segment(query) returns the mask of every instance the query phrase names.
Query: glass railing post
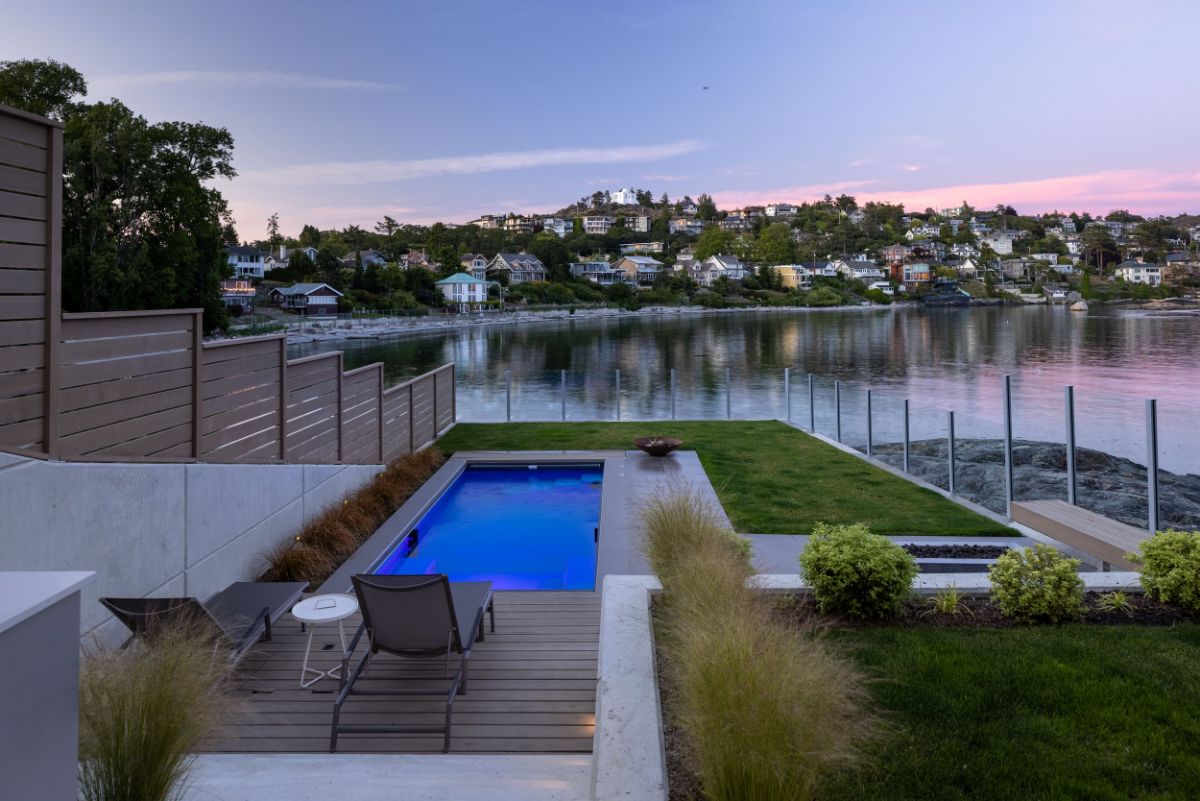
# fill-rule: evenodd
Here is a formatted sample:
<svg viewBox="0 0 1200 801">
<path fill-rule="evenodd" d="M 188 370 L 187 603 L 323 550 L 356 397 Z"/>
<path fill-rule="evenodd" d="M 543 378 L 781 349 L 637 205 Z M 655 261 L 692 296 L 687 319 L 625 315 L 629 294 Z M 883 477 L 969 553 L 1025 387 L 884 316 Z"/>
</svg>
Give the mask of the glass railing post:
<svg viewBox="0 0 1200 801">
<path fill-rule="evenodd" d="M 731 374 L 731 368 L 725 367 L 725 374 L 726 396 L 726 419 L 731 420 L 732 416 L 731 393 L 732 395 Z"/>
<path fill-rule="evenodd" d="M 1011 376 L 1005 374 L 1003 386 L 1003 419 L 1004 453 L 1005 495 L 1007 517 L 1011 519 L 1011 504 L 1014 500 L 1013 438 L 1012 406 L 1011 395 Z"/>
<path fill-rule="evenodd" d="M 1064 390 L 1065 422 L 1066 463 L 1067 477 L 1067 501 L 1073 505 L 1077 503 L 1076 446 L 1074 402 L 1073 386 L 1066 386 Z"/>
<path fill-rule="evenodd" d="M 670 371 L 670 416 L 672 420 L 676 419 L 676 402 L 677 392 L 676 371 L 673 367 Z"/>
<path fill-rule="evenodd" d="M 910 472 L 910 425 L 909 400 L 905 399 L 903 403 L 903 470 L 906 474 Z"/>
<path fill-rule="evenodd" d="M 809 412 L 810 432 L 815 433 L 815 408 L 814 379 L 813 375 L 810 371 L 808 374 L 808 402 Z"/>
<path fill-rule="evenodd" d="M 621 417 L 621 376 L 620 369 L 615 369 L 615 393 L 616 419 L 620 423 Z"/>
<path fill-rule="evenodd" d="M 786 422 L 791 420 L 790 380 L 790 368 L 786 367 L 784 369 L 784 392 L 785 418 Z"/>
<path fill-rule="evenodd" d="M 835 380 L 834 385 L 835 415 L 835 435 L 836 441 L 840 443 L 842 439 L 841 412 L 841 384 L 840 380 Z"/>
<path fill-rule="evenodd" d="M 566 369 L 560 371 L 560 393 L 561 419 L 564 423 L 566 419 L 566 404 L 567 392 Z"/>
<path fill-rule="evenodd" d="M 947 424 L 948 428 L 948 490 L 951 495 L 956 494 L 955 471 L 956 454 L 955 447 L 955 430 L 954 413 L 952 410 L 948 412 Z"/>
<path fill-rule="evenodd" d="M 1146 399 L 1147 478 L 1148 498 L 1148 529 L 1151 534 L 1157 533 L 1159 529 L 1159 510 L 1158 457 L 1157 409 L 1155 399 Z"/>
<path fill-rule="evenodd" d="M 872 392 L 869 388 L 865 391 L 866 425 L 866 450 L 868 457 L 873 457 L 873 432 L 872 409 Z"/>
<path fill-rule="evenodd" d="M 512 418 L 512 376 L 511 371 L 506 370 L 505 373 L 506 395 L 506 422 L 511 422 Z"/>
</svg>

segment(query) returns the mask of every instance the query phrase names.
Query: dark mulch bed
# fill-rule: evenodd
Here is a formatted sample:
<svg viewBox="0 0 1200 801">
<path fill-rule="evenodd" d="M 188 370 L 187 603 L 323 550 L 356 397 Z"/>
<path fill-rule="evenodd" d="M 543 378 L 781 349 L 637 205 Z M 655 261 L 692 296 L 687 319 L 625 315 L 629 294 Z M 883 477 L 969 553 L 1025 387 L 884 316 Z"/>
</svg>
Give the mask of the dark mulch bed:
<svg viewBox="0 0 1200 801">
<path fill-rule="evenodd" d="M 972 545 L 950 544 L 942 545 L 920 544 L 903 544 L 902 547 L 911 555 L 916 558 L 950 558 L 973 559 L 995 559 L 1002 555 L 1010 549 L 1006 546 L 992 545 Z"/>
<path fill-rule="evenodd" d="M 918 627 L 935 626 L 1010 628 L 1029 625 L 1002 617 L 997 604 L 989 598 L 964 598 L 957 614 L 953 615 L 932 610 L 929 598 L 914 599 L 903 604 L 896 618 L 880 621 L 861 621 L 821 614 L 809 595 L 785 595 L 778 598 L 778 608 L 783 615 L 798 622 L 816 620 L 831 627 L 852 628 L 883 626 Z M 1187 622 L 1200 622 L 1200 612 L 1193 611 L 1162 603 L 1140 593 L 1127 595 L 1128 609 L 1107 611 L 1101 607 L 1102 593 L 1087 593 L 1084 598 L 1085 610 L 1081 623 L 1101 625 L 1170 625 Z"/>
<path fill-rule="evenodd" d="M 866 622 L 820 614 L 810 596 L 798 594 L 781 594 L 776 600 L 779 614 L 799 624 L 815 621 L 833 628 L 853 628 L 895 626 L 912 628 L 927 627 L 1015 628 L 1027 625 L 1001 617 L 997 604 L 988 598 L 965 598 L 958 614 L 953 615 L 931 611 L 929 599 L 917 599 L 904 603 L 896 619 Z M 663 734 L 669 794 L 668 801 L 705 801 L 699 779 L 690 766 L 687 744 L 680 730 L 665 711 L 671 708 L 673 690 L 667 676 L 667 655 L 657 647 L 656 660 L 660 707 L 663 711 Z M 1200 623 L 1200 612 L 1186 610 L 1156 601 L 1140 593 L 1127 595 L 1129 610 L 1106 611 L 1100 607 L 1101 593 L 1087 593 L 1083 624 L 1106 625 L 1168 626 L 1180 623 Z"/>
</svg>

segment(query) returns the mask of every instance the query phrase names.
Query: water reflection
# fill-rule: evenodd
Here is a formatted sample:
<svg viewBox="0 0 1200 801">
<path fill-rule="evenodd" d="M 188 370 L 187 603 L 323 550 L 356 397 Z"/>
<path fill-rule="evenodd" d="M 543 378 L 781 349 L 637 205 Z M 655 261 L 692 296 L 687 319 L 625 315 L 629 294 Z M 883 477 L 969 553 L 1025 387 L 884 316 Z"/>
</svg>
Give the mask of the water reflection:
<svg viewBox="0 0 1200 801">
<path fill-rule="evenodd" d="M 1076 385 L 1078 444 L 1145 461 L 1143 397 L 1159 398 L 1162 467 L 1176 471 L 1200 469 L 1190 422 L 1200 406 L 1195 390 L 1200 353 L 1200 322 L 1196 315 L 1114 310 L 1077 314 L 1060 307 L 995 307 L 974 309 L 916 309 L 761 312 L 728 315 L 585 320 L 443 332 L 381 340 L 298 346 L 294 356 L 342 346 L 347 368 L 382 360 L 390 383 L 452 360 L 457 365 L 460 420 L 503 420 L 505 415 L 504 375 L 510 369 L 514 377 L 514 419 L 557 419 L 560 414 L 560 370 L 567 370 L 568 419 L 614 419 L 616 412 L 614 370 L 621 369 L 621 411 L 624 418 L 667 417 L 670 413 L 669 370 L 677 371 L 676 413 L 682 418 L 723 418 L 726 402 L 725 367 L 731 369 L 734 417 L 777 417 L 786 415 L 782 367 L 792 367 L 792 412 L 794 419 L 808 421 L 807 371 L 844 382 L 843 428 L 854 440 L 865 437 L 863 389 L 871 385 L 877 396 L 875 432 L 885 439 L 898 436 L 899 425 L 881 409 L 896 409 L 899 398 L 911 399 L 915 437 L 944 431 L 944 410 L 955 409 L 960 437 L 999 435 L 1003 375 L 1012 373 L 1018 437 L 1063 441 L 1062 386 Z M 818 427 L 830 431 L 833 405 L 827 381 L 818 382 Z"/>
</svg>

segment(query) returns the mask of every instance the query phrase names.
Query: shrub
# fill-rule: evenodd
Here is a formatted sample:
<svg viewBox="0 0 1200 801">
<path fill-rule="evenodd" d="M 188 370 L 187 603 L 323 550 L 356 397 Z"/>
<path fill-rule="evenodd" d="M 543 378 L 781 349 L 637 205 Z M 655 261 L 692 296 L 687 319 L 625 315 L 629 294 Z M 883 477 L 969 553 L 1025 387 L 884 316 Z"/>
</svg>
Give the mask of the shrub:
<svg viewBox="0 0 1200 801">
<path fill-rule="evenodd" d="M 643 552 L 652 569 L 667 588 L 679 573 L 679 566 L 685 557 L 711 544 L 718 559 L 726 554 L 734 560 L 741 571 L 741 582 L 753 573 L 750 563 L 750 543 L 727 527 L 723 519 L 707 497 L 691 486 L 678 485 L 671 492 L 653 498 L 642 508 Z"/>
<path fill-rule="evenodd" d="M 841 296 L 837 291 L 830 287 L 824 286 L 819 286 L 809 291 L 805 299 L 808 306 L 823 307 L 836 306 L 841 304 L 842 300 Z"/>
<path fill-rule="evenodd" d="M 955 617 L 961 614 L 965 613 L 973 617 L 975 615 L 965 601 L 966 595 L 955 585 L 951 585 L 940 590 L 928 599 L 925 614 L 940 614 Z"/>
<path fill-rule="evenodd" d="M 799 558 L 802 576 L 810 585 L 813 595 L 822 611 L 837 611 L 859 619 L 883 618 L 895 614 L 900 604 L 908 594 L 918 570 L 915 560 L 900 546 L 879 535 L 873 535 L 864 524 L 832 526 L 820 522 L 814 527 L 812 537 Z"/>
<path fill-rule="evenodd" d="M 1141 583 L 1149 595 L 1161 601 L 1192 609 L 1200 609 L 1200 532 L 1188 532 L 1166 529 L 1141 543 L 1140 554 L 1131 554 L 1130 558 L 1141 565 Z"/>
<path fill-rule="evenodd" d="M 1021 550 L 1011 549 L 997 559 L 989 571 L 993 598 L 997 601 L 1002 615 L 1009 618 L 1029 622 L 1039 621 L 1056 622 L 1077 619 L 1083 615 L 1084 583 L 1076 571 L 1080 560 L 1068 557 L 1048 545 L 1038 543 L 1034 547 Z"/>
<path fill-rule="evenodd" d="M 1123 613 L 1128 616 L 1132 616 L 1134 612 L 1134 608 L 1129 598 L 1128 594 L 1122 591 L 1111 591 L 1100 595 L 1098 599 L 1098 606 L 1101 611 L 1112 613 Z"/>
<path fill-rule="evenodd" d="M 306 581 L 316 586 L 331 574 L 335 566 L 328 552 L 303 542 L 296 538 L 278 544 L 262 556 L 266 565 L 259 577 L 261 581 Z"/>
<path fill-rule="evenodd" d="M 228 670 L 227 656 L 201 629 L 183 627 L 160 630 L 151 640 L 123 650 L 92 652 L 82 662 L 79 704 L 80 720 L 80 798 L 86 801 L 167 801 L 178 797 L 193 754 L 227 716 L 231 704 L 222 686 Z"/>
</svg>

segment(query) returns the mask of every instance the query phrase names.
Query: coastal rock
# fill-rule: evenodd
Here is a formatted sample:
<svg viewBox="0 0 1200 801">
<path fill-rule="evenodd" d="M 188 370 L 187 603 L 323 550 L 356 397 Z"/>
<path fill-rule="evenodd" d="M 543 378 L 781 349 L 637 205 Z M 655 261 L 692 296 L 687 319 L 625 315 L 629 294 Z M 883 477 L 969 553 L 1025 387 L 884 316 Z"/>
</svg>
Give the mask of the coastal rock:
<svg viewBox="0 0 1200 801">
<path fill-rule="evenodd" d="M 1076 448 L 1077 501 L 1083 507 L 1131 525 L 1142 527 L 1148 525 L 1146 467 L 1131 460 L 1091 449 Z M 956 439 L 956 492 L 1000 514 L 1005 511 L 1004 495 L 1003 446 L 1002 440 Z M 1013 445 L 1014 493 L 1017 500 L 1066 499 L 1066 449 L 1064 444 L 1016 440 Z M 1172 473 L 1159 469 L 1160 522 L 1162 527 L 1200 529 L 1200 475 Z M 944 489 L 948 487 L 947 444 L 945 440 L 923 440 L 910 443 L 910 471 L 918 477 Z M 875 454 L 890 464 L 898 466 L 902 460 L 902 444 L 891 443 L 874 446 Z"/>
</svg>

